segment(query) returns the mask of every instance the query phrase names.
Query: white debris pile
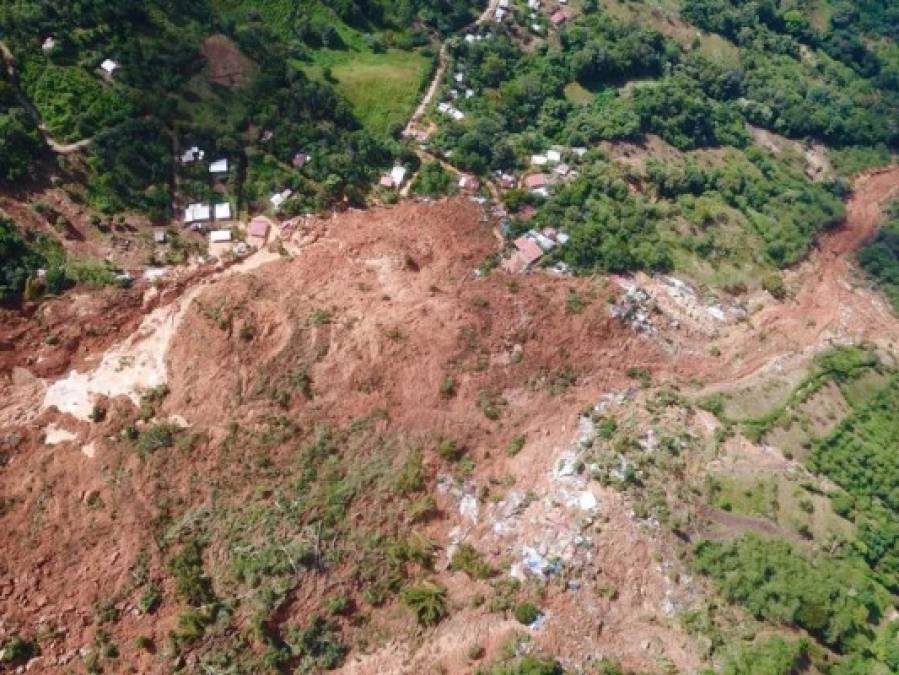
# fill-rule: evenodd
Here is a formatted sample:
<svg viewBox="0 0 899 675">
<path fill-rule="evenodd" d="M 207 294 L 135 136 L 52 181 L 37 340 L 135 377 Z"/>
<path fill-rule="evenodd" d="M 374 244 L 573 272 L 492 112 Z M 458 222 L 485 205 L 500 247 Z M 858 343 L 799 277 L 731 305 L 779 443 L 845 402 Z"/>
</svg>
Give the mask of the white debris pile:
<svg viewBox="0 0 899 675">
<path fill-rule="evenodd" d="M 588 532 L 603 507 L 590 478 L 590 468 L 584 461 L 596 438 L 597 429 L 594 417 L 606 411 L 610 406 L 625 402 L 631 392 L 620 392 L 604 395 L 589 413 L 579 418 L 576 433 L 572 442 L 548 468 L 551 490 L 539 497 L 519 491 L 510 491 L 501 502 L 491 505 L 486 519 L 493 521 L 493 533 L 502 540 L 506 540 L 506 546 L 515 557 L 509 573 L 515 578 L 522 580 L 533 577 L 546 579 L 565 570 L 582 567 L 591 562 L 593 557 L 593 542 Z"/>
<path fill-rule="evenodd" d="M 738 305 L 725 305 L 716 299 L 702 298 L 695 288 L 680 279 L 668 276 L 649 277 L 637 274 L 636 281 L 620 277 L 614 278 L 625 294 L 611 307 L 611 314 L 625 323 L 640 334 L 655 335 L 660 328 L 679 329 L 683 327 L 713 337 L 724 327 L 746 316 L 746 309 Z"/>
<path fill-rule="evenodd" d="M 656 308 L 655 304 L 650 295 L 644 289 L 632 284 L 625 282 L 624 288 L 625 292 L 622 298 L 612 305 L 610 309 L 612 316 L 627 324 L 635 331 L 642 334 L 653 335 L 657 331 L 652 319 L 652 315 Z"/>
<path fill-rule="evenodd" d="M 457 503 L 460 515 L 471 524 L 477 524 L 480 506 L 477 497 L 477 485 L 471 481 L 460 482 L 448 475 L 442 474 L 437 477 L 437 487 L 438 493 L 451 496 Z"/>
</svg>

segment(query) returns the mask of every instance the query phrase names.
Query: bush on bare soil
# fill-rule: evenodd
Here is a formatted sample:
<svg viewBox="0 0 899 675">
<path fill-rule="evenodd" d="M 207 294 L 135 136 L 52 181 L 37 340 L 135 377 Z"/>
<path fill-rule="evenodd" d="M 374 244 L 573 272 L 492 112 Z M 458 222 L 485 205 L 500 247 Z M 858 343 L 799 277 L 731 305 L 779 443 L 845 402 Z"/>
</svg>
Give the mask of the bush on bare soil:
<svg viewBox="0 0 899 675">
<path fill-rule="evenodd" d="M 400 596 L 403 603 L 412 611 L 421 626 L 433 626 L 440 622 L 448 614 L 445 599 L 446 589 L 442 586 L 430 581 L 424 581 L 417 584 L 406 586 L 401 592 Z"/>
</svg>

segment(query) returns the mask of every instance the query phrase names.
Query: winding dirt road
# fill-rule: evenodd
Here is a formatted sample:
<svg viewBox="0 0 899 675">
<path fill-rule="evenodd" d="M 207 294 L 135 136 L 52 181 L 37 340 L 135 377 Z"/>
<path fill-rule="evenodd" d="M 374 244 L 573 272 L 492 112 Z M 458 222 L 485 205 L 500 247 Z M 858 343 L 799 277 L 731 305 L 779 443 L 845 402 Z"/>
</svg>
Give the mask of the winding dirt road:
<svg viewBox="0 0 899 675">
<path fill-rule="evenodd" d="M 438 91 L 448 66 L 448 44 L 446 40 L 441 46 L 438 55 L 438 65 L 426 92 L 403 132 L 403 136 L 407 138 L 415 138 L 421 130 L 420 123 L 423 117 Z M 461 33 L 481 25 L 490 19 L 495 13 L 499 0 L 489 0 L 487 7 L 474 23 L 459 31 Z"/>
</svg>

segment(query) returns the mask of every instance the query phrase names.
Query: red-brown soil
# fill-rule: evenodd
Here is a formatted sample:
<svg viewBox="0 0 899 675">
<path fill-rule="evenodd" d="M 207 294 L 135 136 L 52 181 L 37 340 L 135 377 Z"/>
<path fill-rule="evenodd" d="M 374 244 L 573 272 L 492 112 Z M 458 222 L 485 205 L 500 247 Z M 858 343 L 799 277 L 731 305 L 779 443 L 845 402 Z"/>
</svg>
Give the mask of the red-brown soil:
<svg viewBox="0 0 899 675">
<path fill-rule="evenodd" d="M 256 70 L 256 65 L 240 51 L 236 44 L 224 35 L 212 35 L 203 41 L 201 51 L 207 62 L 207 79 L 212 83 L 228 87 L 243 86 L 249 83 Z"/>
<path fill-rule="evenodd" d="M 75 365 L 84 367 L 135 327 L 144 309 L 136 295 L 104 293 L 52 302 L 28 316 L 0 320 L 0 379 L 10 407 L 28 408 L 27 423 L 9 423 L 0 430 L 0 451 L 7 462 L 0 473 L 0 526 L 4 532 L 0 562 L 0 638 L 18 631 L 33 634 L 41 624 L 59 632 L 45 640 L 37 672 L 60 672 L 96 634 L 91 603 L 127 589 L 130 569 L 147 539 L 147 524 L 169 509 L 185 514 L 210 498 L 215 477 L 230 470 L 219 462 L 216 444 L 233 421 L 250 428 L 273 408 L 258 392 L 290 370 L 306 368 L 316 397 L 289 411 L 305 424 L 329 421 L 340 425 L 382 408 L 396 431 L 414 436 L 453 435 L 469 448 L 480 482 L 514 476 L 520 489 L 545 489 L 554 457 L 572 441 L 576 416 L 602 393 L 632 385 L 625 372 L 634 366 L 650 369 L 656 381 L 719 380 L 749 376 L 780 355 L 800 353 L 842 332 L 855 339 L 893 340 L 899 328 L 879 296 L 853 286 L 849 254 L 874 231 L 882 205 L 899 187 L 899 168 L 860 179 L 849 203 L 847 226 L 824 237 L 819 251 L 792 273 L 793 301 L 769 304 L 724 335 L 720 357 L 708 357 L 706 339 L 686 332 L 675 336 L 676 356 L 659 341 L 639 336 L 610 317 L 607 299 L 615 291 L 601 280 L 560 278 L 539 274 L 514 278 L 496 270 L 482 278 L 474 272 L 495 249 L 495 240 L 477 205 L 462 199 L 342 214 L 327 220 L 311 219 L 302 223 L 295 255 L 242 274 L 212 278 L 188 309 L 167 354 L 170 393 L 159 415 L 178 415 L 212 439 L 189 454 L 173 453 L 162 463 L 145 463 L 109 439 L 137 415 L 129 401 L 115 401 L 101 423 L 80 422 L 39 406 L 41 385 L 13 366 L 51 380 Z M 601 558 L 596 579 L 618 586 L 621 603 L 552 591 L 546 602 L 556 619 L 535 639 L 565 658 L 600 648 L 634 668 L 658 668 L 651 655 L 661 653 L 682 669 L 701 665 L 694 646 L 676 628 L 657 623 L 658 605 L 665 596 L 665 573 L 654 560 L 666 543 L 635 526 L 626 504 L 613 492 L 601 493 L 608 520 L 595 542 Z M 498 616 L 462 609 L 415 649 L 395 642 L 346 668 L 355 672 L 421 671 L 439 661 L 455 672 L 468 668 L 463 654 L 475 639 L 493 655 L 516 626 Z M 168 672 L 170 661 L 132 649 L 133 637 L 146 634 L 161 643 L 174 622 L 174 603 L 165 603 L 156 617 L 133 612 L 134 597 L 119 602 L 123 618 L 109 629 L 134 672 Z M 499 423 L 486 419 L 475 403 L 486 390 L 508 402 Z M 447 518 L 428 533 L 445 543 L 449 529 L 462 521 L 448 498 L 441 498 Z M 53 422 L 76 434 L 77 440 L 47 447 L 43 430 Z M 511 460 L 501 451 L 514 435 L 527 432 L 528 448 Z M 453 598 L 461 603 L 472 588 L 457 576 L 443 575 Z M 440 383 L 450 374 L 456 381 L 457 396 L 448 401 L 439 396 Z M 567 300 L 574 291 L 587 303 L 582 313 L 569 312 Z M 165 578 L 159 559 L 150 551 L 149 572 Z M 286 610 L 301 618 L 309 608 L 297 601 Z M 61 335 L 60 346 L 45 343 L 50 333 Z M 81 450 L 93 442 L 93 458 Z"/>
</svg>

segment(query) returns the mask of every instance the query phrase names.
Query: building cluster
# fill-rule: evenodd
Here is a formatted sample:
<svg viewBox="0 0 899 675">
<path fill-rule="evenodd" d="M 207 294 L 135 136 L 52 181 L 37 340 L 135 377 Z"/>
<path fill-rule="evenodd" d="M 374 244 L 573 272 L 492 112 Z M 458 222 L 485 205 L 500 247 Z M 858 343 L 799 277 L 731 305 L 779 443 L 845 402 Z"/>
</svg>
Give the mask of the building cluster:
<svg viewBox="0 0 899 675">
<path fill-rule="evenodd" d="M 225 240 L 226 233 L 230 238 L 230 230 L 224 229 L 220 226 L 231 222 L 233 218 L 232 207 L 230 201 L 221 201 L 216 203 L 202 202 L 189 203 L 184 209 L 183 218 L 185 224 L 196 230 L 206 230 L 209 223 L 214 223 L 220 227 L 210 230 L 210 242 Z M 192 166 L 206 162 L 206 152 L 198 146 L 194 145 L 185 150 L 180 157 L 181 164 L 185 166 Z M 208 163 L 207 168 L 209 174 L 217 179 L 227 175 L 229 170 L 229 162 L 227 158 L 218 158 Z"/>
<path fill-rule="evenodd" d="M 512 255 L 504 261 L 502 267 L 511 273 L 519 274 L 531 269 L 543 256 L 557 247 L 566 243 L 570 240 L 569 235 L 551 228 L 545 228 L 541 230 L 532 229 L 522 236 L 514 240 Z M 565 272 L 564 265 L 560 265 L 558 271 Z"/>
</svg>

